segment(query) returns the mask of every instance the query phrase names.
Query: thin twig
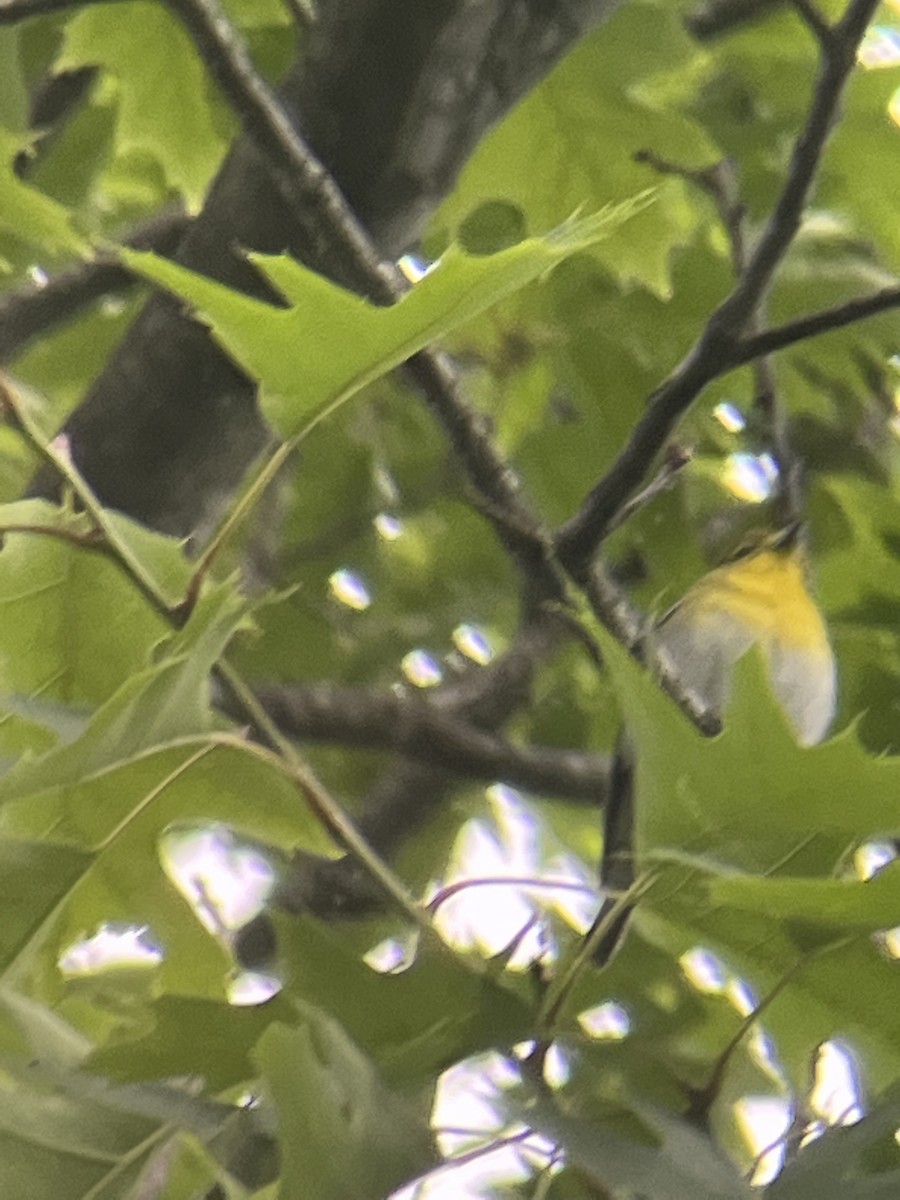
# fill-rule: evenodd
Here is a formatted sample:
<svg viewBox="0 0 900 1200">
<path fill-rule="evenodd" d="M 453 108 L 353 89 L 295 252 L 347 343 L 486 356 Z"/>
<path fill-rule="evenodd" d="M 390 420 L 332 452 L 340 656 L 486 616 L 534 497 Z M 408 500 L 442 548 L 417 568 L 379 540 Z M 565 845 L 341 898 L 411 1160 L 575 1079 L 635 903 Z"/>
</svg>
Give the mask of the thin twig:
<svg viewBox="0 0 900 1200">
<path fill-rule="evenodd" d="M 634 606 L 624 591 L 600 561 L 594 561 L 582 585 L 591 611 L 629 652 L 640 660 L 643 656 L 642 651 L 647 626 L 645 618 Z M 581 637 L 583 641 L 593 642 L 589 627 L 582 618 L 581 624 L 585 627 Z M 599 649 L 595 653 L 599 659 Z"/>
<path fill-rule="evenodd" d="M 880 0 L 851 0 L 844 15 L 822 48 L 822 64 L 806 123 L 793 148 L 786 182 L 737 287 L 712 318 L 710 325 L 722 323 L 729 332 L 741 331 L 770 286 L 776 269 L 799 230 L 805 204 L 817 173 L 825 145 L 834 125 L 844 90 L 855 64 L 857 49 Z"/>
<path fill-rule="evenodd" d="M 400 880 L 382 860 L 266 712 L 238 673 L 223 659 L 216 665 L 217 676 L 232 693 L 260 739 L 261 745 L 237 741 L 245 750 L 274 758 L 282 770 L 291 777 L 322 824 L 341 846 L 345 847 L 383 892 L 426 934 L 443 945 L 424 909 L 418 905 Z M 53 443 L 47 444 L 20 402 L 12 385 L 0 374 L 0 400 L 35 447 L 54 467 L 71 487 L 108 549 L 148 601 L 177 629 L 183 624 L 189 610 L 183 602 L 172 607 L 162 588 L 120 535 L 90 488 L 64 450 Z"/>
<path fill-rule="evenodd" d="M 255 72 L 243 43 L 228 23 L 215 0 L 168 0 L 170 9 L 182 20 L 202 57 L 240 116 L 247 132 L 267 162 L 278 187 L 314 246 L 342 250 L 341 272 L 345 279 L 370 299 L 387 305 L 404 295 L 408 285 L 395 266 L 383 263 L 329 174 L 297 132 L 273 94 Z M 517 563 L 525 580 L 529 605 L 548 599 L 564 603 L 565 585 L 553 558 L 551 540 L 521 498 L 517 476 L 495 448 L 487 419 L 470 408 L 459 393 L 453 371 L 444 357 L 426 350 L 409 361 L 407 369 L 443 428 L 490 518 L 502 545 Z M 392 837 L 396 837 L 396 803 L 366 807 L 364 830 L 370 841 L 385 817 Z M 415 779 L 430 792 L 443 793 L 448 778 L 430 768 L 420 768 L 402 795 L 416 794 Z M 309 888 L 297 877 L 283 889 L 285 895 L 296 890 L 306 900 Z M 396 801 L 398 788 L 388 788 L 392 801 Z M 413 769 L 407 765 L 401 772 L 405 779 Z"/>
<path fill-rule="evenodd" d="M 650 891 L 656 881 L 656 874 L 650 870 L 637 879 L 627 891 L 614 897 L 608 892 L 609 907 L 604 906 L 603 914 L 582 941 L 575 956 L 566 964 L 553 981 L 544 998 L 539 1015 L 539 1027 L 549 1040 L 554 1036 L 556 1024 L 573 989 L 593 959 L 597 948 L 607 936 L 637 905 L 640 899 Z"/>
<path fill-rule="evenodd" d="M 474 888 L 487 887 L 510 887 L 525 888 L 535 891 L 545 890 L 569 891 L 596 898 L 596 889 L 573 880 L 536 876 L 495 876 L 471 878 L 460 880 L 441 889 L 428 903 L 427 908 L 433 915 L 442 906 L 454 897 Z"/>
<path fill-rule="evenodd" d="M 280 768 L 292 777 L 320 821 L 339 845 L 346 849 L 386 895 L 430 939 L 445 947 L 427 912 L 414 898 L 402 882 L 381 858 L 321 782 L 313 771 L 267 713 L 238 673 L 225 660 L 218 664 L 218 674 L 239 700 L 244 710 L 251 718 L 255 728 L 261 730 L 268 744 L 276 748 L 275 757 Z M 259 748 L 259 754 L 272 755 L 271 751 Z"/>
<path fill-rule="evenodd" d="M 782 520 L 787 524 L 802 517 L 802 501 L 800 469 L 790 443 L 786 411 L 779 397 L 773 363 L 769 356 L 762 356 L 751 364 L 755 380 L 754 406 L 762 416 L 771 449 L 779 466 L 781 481 L 780 503 Z M 734 271 L 738 282 L 742 277 L 750 258 L 746 225 L 746 207 L 741 196 L 737 171 L 731 160 L 722 160 L 711 169 L 705 181 L 706 188 L 716 204 L 720 219 L 729 241 Z M 759 331 L 765 319 L 766 301 L 764 296 L 755 307 L 744 329 L 747 336 Z"/>
<path fill-rule="evenodd" d="M 834 35 L 830 26 L 811 0 L 791 0 L 792 6 L 823 47 L 828 45 L 829 39 Z"/>
<path fill-rule="evenodd" d="M 742 338 L 734 351 L 734 365 L 740 365 L 811 338 L 843 328 L 874 315 L 900 307 L 900 285 L 882 289 L 870 295 L 853 299 L 831 307 Z"/>
<path fill-rule="evenodd" d="M 693 184 L 712 199 L 727 237 L 736 281 L 740 281 L 748 267 L 749 255 L 746 225 L 746 208 L 741 195 L 735 164 L 726 158 L 706 168 L 688 168 L 671 162 L 647 149 L 635 156 L 638 161 L 647 163 L 660 173 L 677 176 Z M 779 401 L 773 364 L 768 356 L 762 356 L 752 363 L 755 380 L 754 406 L 762 415 L 769 442 L 781 472 L 782 489 L 780 497 L 785 523 L 795 520 L 802 516 L 802 497 L 800 491 L 800 471 L 790 446 L 786 416 L 783 405 Z M 745 337 L 760 331 L 764 317 L 765 300 L 761 300 L 745 326 Z M 608 526 L 609 533 L 622 521 L 636 500 L 632 500 L 625 504 Z"/>
<path fill-rule="evenodd" d="M 703 1122 L 707 1120 L 710 1108 L 720 1093 L 726 1070 L 735 1052 L 771 1006 L 804 968 L 837 950 L 841 950 L 858 939 L 857 935 L 848 935 L 806 952 L 787 968 L 751 1012 L 742 1017 L 737 1029 L 717 1056 L 707 1080 L 703 1086 L 692 1091 L 689 1115 L 692 1120 Z"/>
<path fill-rule="evenodd" d="M 806 122 L 794 145 L 787 180 L 737 286 L 711 316 L 699 338 L 684 360 L 650 397 L 643 417 L 637 422 L 624 449 L 576 513 L 556 535 L 557 554 L 567 571 L 582 582 L 594 551 L 606 534 L 610 520 L 640 485 L 677 421 L 710 381 L 739 363 L 740 338 L 767 293 L 775 272 L 797 232 L 812 184 L 861 40 L 879 0 L 852 0 L 822 54 L 822 62 Z"/>
<path fill-rule="evenodd" d="M 543 613 L 525 623 L 508 651 L 488 666 L 468 671 L 461 678 L 445 684 L 428 695 L 428 704 L 446 716 L 489 733 L 499 728 L 520 706 L 528 695 L 535 669 L 559 643 L 561 625 Z M 445 769 L 403 759 L 381 775 L 359 804 L 358 829 L 383 857 L 389 855 L 445 803 L 456 778 Z M 280 882 L 275 898 L 276 905 L 289 912 L 309 911 L 327 918 L 368 913 L 381 906 L 382 900 L 351 858 L 332 863 L 300 854 Z"/>
<path fill-rule="evenodd" d="M 263 461 L 259 469 L 251 474 L 248 485 L 238 494 L 207 543 L 193 573 L 184 600 L 185 608 L 190 611 L 200 594 L 203 585 L 216 559 L 243 521 L 247 519 L 267 488 L 278 475 L 295 449 L 296 440 L 279 444 Z"/>
<path fill-rule="evenodd" d="M 647 487 L 636 494 L 621 507 L 609 524 L 609 533 L 625 524 L 637 513 L 649 505 L 659 496 L 673 487 L 680 472 L 692 459 L 692 452 L 682 447 L 672 446 L 656 476 Z"/>
<path fill-rule="evenodd" d="M 744 225 L 745 211 L 737 191 L 734 166 L 729 160 L 723 159 L 707 167 L 691 168 L 668 160 L 647 147 L 637 152 L 634 157 L 636 162 L 648 164 L 659 174 L 673 176 L 687 180 L 710 197 L 714 201 L 721 222 L 728 237 L 734 272 L 739 277 L 746 264 L 746 250 Z"/>
<path fill-rule="evenodd" d="M 46 333 L 61 323 L 73 319 L 91 304 L 107 294 L 132 288 L 139 280 L 109 253 L 101 252 L 95 258 L 68 269 L 42 283 L 18 287 L 0 295 L 0 361 L 8 361 L 21 352 L 31 340 Z M 134 230 L 125 240 L 126 245 L 139 249 L 149 249 L 165 254 L 174 250 L 189 225 L 189 219 L 182 212 L 166 212 Z"/>
<path fill-rule="evenodd" d="M 45 438 L 20 400 L 12 381 L 0 370 L 0 405 L 42 458 L 49 463 L 75 494 L 93 525 L 98 540 L 102 539 L 108 549 L 149 604 L 176 627 L 180 624 L 177 615 L 177 610 L 151 573 L 121 537 L 101 504 L 72 461 L 63 435 L 49 442 Z"/>
<path fill-rule="evenodd" d="M 165 0 L 168 7 L 185 28 L 205 64 L 240 119 L 246 132 L 266 159 L 280 193 L 303 228 L 320 245 L 327 240 L 332 251 L 341 252 L 349 276 L 374 302 L 391 303 L 406 291 L 404 277 L 394 265 L 383 262 L 368 235 L 355 216 L 330 174 L 312 151 L 265 80 L 256 72 L 244 41 L 232 25 L 217 0 Z"/>
<path fill-rule="evenodd" d="M 12 523 L 0 523 L 0 537 L 4 537 L 8 534 L 26 534 L 49 537 L 76 546 L 81 549 L 94 550 L 108 555 L 109 549 L 98 530 L 90 528 L 82 532 L 61 526 L 10 522 Z"/>
</svg>

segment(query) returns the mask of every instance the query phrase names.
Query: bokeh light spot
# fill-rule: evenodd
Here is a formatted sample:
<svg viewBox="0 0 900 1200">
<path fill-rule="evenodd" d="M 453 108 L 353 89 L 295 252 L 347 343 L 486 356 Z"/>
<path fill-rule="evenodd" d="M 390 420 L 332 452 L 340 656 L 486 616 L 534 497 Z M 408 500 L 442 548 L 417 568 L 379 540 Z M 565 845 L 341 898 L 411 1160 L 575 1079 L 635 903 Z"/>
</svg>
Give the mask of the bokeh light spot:
<svg viewBox="0 0 900 1200">
<path fill-rule="evenodd" d="M 371 605 L 371 596 L 365 584 L 360 577 L 348 569 L 342 568 L 333 573 L 329 578 L 329 585 L 332 595 L 341 603 L 355 611 L 363 611 Z"/>
<path fill-rule="evenodd" d="M 401 669 L 407 680 L 416 686 L 425 688 L 435 686 L 440 683 L 443 677 L 443 672 L 438 662 L 423 649 L 415 649 L 404 656 L 401 662 Z"/>
<path fill-rule="evenodd" d="M 867 69 L 879 69 L 895 67 L 900 63 L 900 29 L 885 25 L 871 25 L 867 31 L 860 46 L 857 57 L 860 64 Z"/>
<path fill-rule="evenodd" d="M 152 939 L 146 925 L 103 922 L 93 935 L 78 940 L 68 947 L 60 956 L 58 963 L 61 972 L 70 977 L 91 975 L 118 968 L 135 967 L 153 967 L 162 962 L 165 956 L 163 950 Z"/>
<path fill-rule="evenodd" d="M 467 658 L 479 665 L 487 665 L 494 658 L 494 651 L 486 635 L 475 625 L 468 623 L 462 623 L 455 628 L 452 634 L 452 640 L 456 649 Z"/>
<path fill-rule="evenodd" d="M 720 959 L 711 951 L 702 947 L 695 947 L 681 956 L 679 964 L 686 978 L 698 992 L 710 994 L 719 994 L 724 991 L 727 983 L 727 972 Z"/>
<path fill-rule="evenodd" d="M 770 453 L 756 455 L 738 451 L 728 456 L 723 469 L 722 478 L 723 485 L 737 498 L 746 502 L 761 503 L 769 498 L 777 486 L 779 475 L 778 466 Z"/>
<path fill-rule="evenodd" d="M 404 530 L 402 521 L 395 516 L 382 512 L 374 518 L 373 523 L 376 533 L 381 540 L 389 542 L 397 540 L 402 534 Z"/>
<path fill-rule="evenodd" d="M 728 433 L 740 433 L 746 427 L 746 420 L 738 408 L 732 402 L 724 401 L 716 405 L 712 411 L 713 416 Z"/>
<path fill-rule="evenodd" d="M 614 1001 L 607 1001 L 582 1012 L 577 1018 L 580 1028 L 592 1039 L 606 1041 L 620 1041 L 627 1037 L 631 1030 L 631 1022 L 627 1010 L 620 1004 Z"/>
<path fill-rule="evenodd" d="M 413 253 L 407 253 L 397 260 L 397 265 L 404 277 L 411 283 L 415 284 L 427 275 L 437 263 L 430 261 L 421 255 Z"/>
<path fill-rule="evenodd" d="M 204 828 L 168 831 L 160 841 L 160 858 L 165 872 L 194 910 L 201 923 L 215 936 L 240 929 L 261 911 L 275 881 L 274 869 L 259 851 L 238 841 L 227 827 L 216 825 Z"/>
<path fill-rule="evenodd" d="M 248 1007 L 264 1003 L 278 993 L 284 985 L 276 976 L 250 971 L 242 971 L 230 980 L 227 987 L 227 997 L 230 1004 L 235 1007 Z"/>
</svg>

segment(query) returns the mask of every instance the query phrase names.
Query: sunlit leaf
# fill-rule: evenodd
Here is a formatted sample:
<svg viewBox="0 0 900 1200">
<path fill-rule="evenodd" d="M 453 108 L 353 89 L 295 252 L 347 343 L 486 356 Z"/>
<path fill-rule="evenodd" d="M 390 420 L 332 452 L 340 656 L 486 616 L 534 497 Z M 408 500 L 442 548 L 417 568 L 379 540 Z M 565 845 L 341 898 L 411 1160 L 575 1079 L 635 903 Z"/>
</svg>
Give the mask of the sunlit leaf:
<svg viewBox="0 0 900 1200">
<path fill-rule="evenodd" d="M 232 356 L 261 384 L 263 411 L 275 430 L 285 439 L 296 435 L 364 387 L 429 344 L 549 270 L 569 256 L 599 241 L 650 204 L 652 196 L 645 194 L 590 217 L 572 221 L 541 238 L 532 238 L 490 255 L 470 255 L 452 246 L 436 267 L 395 305 L 381 309 L 350 293 L 285 256 L 251 255 L 253 262 L 292 306 L 285 310 L 257 301 L 146 252 L 123 251 L 123 258 L 130 266 L 191 302 Z"/>
<path fill-rule="evenodd" d="M 351 1194 L 361 1200 L 378 1200 L 404 1181 L 428 1168 L 435 1161 L 424 1098 L 418 1102 L 391 1091 L 381 1080 L 373 1064 L 347 1036 L 336 1021 L 305 1004 L 294 1027 L 272 1024 L 261 1039 L 256 1056 L 267 1090 L 277 1109 L 283 1159 L 280 1196 L 285 1200 L 301 1200 L 312 1193 L 320 1200 L 339 1200 Z"/>
<path fill-rule="evenodd" d="M 67 24 L 63 49 L 56 65 L 60 71 L 100 64 L 117 80 L 119 89 L 117 137 L 121 153 L 140 151 L 158 160 L 171 186 L 184 194 L 191 207 L 197 209 L 214 170 L 219 164 L 228 145 L 212 112 L 205 70 L 189 39 L 175 18 L 158 5 L 142 3 L 88 7 Z"/>
</svg>

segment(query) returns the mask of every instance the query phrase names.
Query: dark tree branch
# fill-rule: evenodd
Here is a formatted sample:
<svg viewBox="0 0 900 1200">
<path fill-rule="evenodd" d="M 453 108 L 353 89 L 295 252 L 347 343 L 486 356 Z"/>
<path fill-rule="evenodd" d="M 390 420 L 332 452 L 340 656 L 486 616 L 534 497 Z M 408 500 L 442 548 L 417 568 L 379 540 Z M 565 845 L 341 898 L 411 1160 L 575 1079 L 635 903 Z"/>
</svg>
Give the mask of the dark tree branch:
<svg viewBox="0 0 900 1200">
<path fill-rule="evenodd" d="M 209 4 L 173 3 L 252 132 L 237 145 L 177 255 L 181 263 L 253 294 L 266 294 L 258 277 L 233 250 L 235 244 L 276 252 L 286 248 L 314 268 L 381 301 L 393 298 L 392 272 L 379 259 L 407 245 L 452 180 L 477 138 L 571 43 L 613 7 L 618 0 L 569 0 L 549 6 L 529 0 L 486 0 L 477 6 L 454 0 L 422 6 L 419 0 L 397 0 L 389 5 L 331 0 L 304 40 L 305 60 L 283 86 L 281 108 L 257 78 L 237 41 Z M 67 429 L 75 458 L 105 502 L 169 532 L 189 533 L 220 492 L 230 488 L 266 439 L 253 405 L 253 387 L 223 356 L 204 329 L 183 318 L 176 302 L 161 296 L 148 306 Z M 412 367 L 502 538 L 536 580 L 535 592 L 560 594 L 545 538 L 519 499 L 516 477 L 493 448 L 486 422 L 461 402 L 444 362 L 427 355 Z M 452 777 L 443 771 L 405 766 L 385 777 L 367 800 L 360 828 L 374 845 L 387 849 L 416 825 L 449 787 Z M 497 672 L 484 672 L 458 712 L 486 732 L 500 726 L 527 694 Z M 313 885 L 313 895 L 339 905 L 339 896 Z M 341 187 L 352 209 L 324 173 L 324 163 Z M 353 211 L 374 238 L 367 246 Z"/>
<path fill-rule="evenodd" d="M 735 164 L 725 159 L 710 167 L 701 169 L 685 169 L 669 162 L 647 150 L 638 156 L 662 173 L 680 176 L 707 194 L 712 200 L 729 243 L 732 265 L 736 279 L 740 281 L 748 267 L 749 257 L 745 206 L 741 197 Z M 802 499 L 800 487 L 800 471 L 790 444 L 784 406 L 779 402 L 774 370 L 769 357 L 761 356 L 753 362 L 755 378 L 755 406 L 762 415 L 770 443 L 781 472 L 782 488 L 778 498 L 786 524 L 802 516 Z M 760 301 L 746 325 L 746 337 L 760 331 L 763 322 L 765 303 Z M 610 531 L 621 519 L 621 513 L 630 508 L 631 501 L 625 505 L 611 526 Z"/>
<path fill-rule="evenodd" d="M 169 0 L 169 7 L 182 20 L 206 63 L 240 116 L 255 152 L 261 154 L 303 243 L 306 257 L 318 262 L 328 258 L 330 273 L 379 303 L 391 303 L 403 294 L 406 284 L 396 266 L 382 262 L 380 254 L 324 166 L 296 128 L 291 115 L 255 72 L 244 46 L 214 0 Z M 463 401 L 446 360 L 425 351 L 410 363 L 409 370 L 445 431 L 477 491 L 487 501 L 495 529 L 508 552 L 514 556 L 539 594 L 559 599 L 563 591 L 550 561 L 549 539 L 521 500 L 515 474 L 497 452 L 487 432 L 487 423 Z M 89 402 L 71 423 L 71 440 L 76 461 L 90 454 L 95 441 L 108 442 L 117 435 L 98 428 L 101 418 Z M 175 533 L 188 533 L 183 524 L 189 513 L 192 526 L 196 524 L 198 508 L 183 501 L 188 487 L 209 489 L 209 482 L 193 463 L 187 477 L 180 470 L 174 493 L 178 510 L 176 521 L 154 521 Z M 102 481 L 95 486 L 103 499 L 149 521 L 150 513 L 129 496 L 125 505 Z M 240 390 L 240 375 L 232 368 L 216 370 L 216 393 L 227 395 Z M 253 431 L 246 422 L 254 417 L 245 411 L 240 441 L 253 453 L 263 445 L 262 431 Z M 174 436 L 165 432 L 162 440 L 165 451 L 152 465 L 172 472 Z M 45 494 L 52 482 L 45 475 L 36 486 L 38 494 Z M 155 471 L 151 489 L 156 497 L 163 489 Z M 182 258 L 190 263 L 193 246 L 188 238 Z M 143 494 L 150 493 L 149 480 L 137 479 Z M 110 457 L 104 445 L 102 468 L 108 470 Z M 201 342 L 195 334 L 190 340 L 197 353 Z M 129 491 L 136 485 L 133 475 L 126 483 Z M 188 444 L 196 456 L 196 436 Z M 84 467 L 91 478 L 90 463 Z"/>
<path fill-rule="evenodd" d="M 11 24 L 33 17 L 59 12 L 68 8 L 85 6 L 85 0 L 0 0 L 0 26 Z M 89 0 L 90 3 L 100 3 L 111 2 L 111 0 Z"/>
<path fill-rule="evenodd" d="M 551 6 L 531 0 L 486 0 L 475 7 L 460 0 L 373 2 L 369 0 L 331 0 L 303 39 L 303 60 L 282 86 L 280 106 L 254 73 L 241 44 L 210 3 L 172 2 L 253 135 L 237 144 L 177 257 L 185 265 L 254 295 L 266 294 L 265 286 L 234 247 L 290 252 L 316 269 L 377 299 L 389 300 L 397 279 L 379 260 L 407 246 L 452 181 L 478 137 L 579 37 L 611 10 L 620 0 L 563 0 Z M 74 458 L 104 502 L 164 531 L 187 536 L 214 513 L 268 438 L 253 404 L 253 386 L 224 356 L 205 330 L 185 318 L 175 300 L 162 296 L 149 305 L 67 426 Z M 491 448 L 481 421 L 454 395 L 445 363 L 427 359 L 414 369 L 476 484 L 507 505 L 516 501 L 515 478 Z M 35 485 L 36 494 L 53 495 L 56 482 L 44 472 Z M 520 509 L 507 526 L 534 528 Z M 17 0 L 17 14 L 39 11 Z M 545 555 L 531 538 L 531 558 Z"/>
<path fill-rule="evenodd" d="M 680 417 L 710 381 L 739 363 L 740 335 L 752 321 L 769 288 L 775 272 L 797 232 L 813 181 L 861 40 L 879 0 L 852 0 L 826 45 L 807 120 L 795 144 L 784 188 L 735 288 L 712 315 L 700 337 L 681 364 L 650 397 L 646 411 L 635 426 L 625 447 L 576 514 L 560 530 L 555 541 L 560 561 L 575 578 L 584 579 L 593 552 L 605 536 L 616 512 L 641 484 Z"/>
<path fill-rule="evenodd" d="M 296 127 L 290 116 L 254 67 L 244 42 L 230 23 L 217 0 L 166 0 L 167 5 L 183 24 L 205 64 L 240 119 L 244 129 L 266 161 L 282 197 L 309 240 L 314 254 L 327 248 L 342 259 L 338 269 L 343 278 L 374 301 L 388 305 L 401 297 L 408 288 L 398 268 L 384 261 L 335 182 Z"/>
<path fill-rule="evenodd" d="M 816 7 L 812 0 L 791 0 L 793 7 L 823 47 L 827 44 L 832 34 L 831 28 Z"/>
<path fill-rule="evenodd" d="M 603 813 L 603 840 L 600 878 L 605 896 L 593 925 L 585 937 L 589 940 L 594 933 L 597 941 L 593 951 L 594 964 L 600 968 L 607 966 L 624 940 L 632 910 L 621 906 L 621 898 L 635 884 L 634 823 L 635 808 L 634 751 L 623 733 L 615 750 L 609 781 L 609 799 Z M 600 934 L 601 925 L 605 931 Z"/>
<path fill-rule="evenodd" d="M 443 715 L 488 733 L 499 728 L 528 698 L 535 670 L 558 643 L 561 625 L 542 616 L 525 625 L 510 650 L 489 667 L 470 670 L 462 679 L 437 689 L 428 702 Z M 404 762 L 384 773 L 362 800 L 356 827 L 381 856 L 389 855 L 445 803 L 458 779 L 446 770 L 411 762 Z M 334 863 L 301 853 L 280 881 L 275 901 L 287 912 L 311 911 L 321 916 L 356 916 L 380 907 L 384 902 L 372 882 L 349 855 Z"/>
<path fill-rule="evenodd" d="M 806 123 L 793 148 L 786 182 L 736 288 L 715 314 L 710 324 L 721 324 L 728 332 L 743 329 L 771 284 L 776 270 L 799 229 L 806 201 L 809 195 L 829 136 L 837 117 L 843 92 L 854 67 L 858 48 L 880 0 L 851 0 L 843 17 L 822 47 L 822 65 Z"/>
<path fill-rule="evenodd" d="M 401 697 L 388 692 L 378 693 L 328 684 L 256 688 L 257 698 L 282 732 L 302 740 L 324 741 L 362 748 L 391 751 L 458 775 L 502 781 L 537 793 L 572 797 L 602 804 L 607 770 L 606 757 L 585 752 L 515 744 L 437 710 L 425 697 Z"/>
<path fill-rule="evenodd" d="M 111 254 L 101 253 L 94 258 L 60 273 L 41 285 L 35 284 L 0 294 L 0 363 L 8 362 L 23 350 L 32 339 L 47 333 L 58 325 L 75 317 L 88 306 L 105 295 L 131 288 L 138 281 Z M 125 239 L 127 245 L 140 249 L 151 249 L 164 254 L 173 253 L 189 225 L 189 219 L 181 212 L 168 212 L 146 223 Z"/>
<path fill-rule="evenodd" d="M 734 353 L 734 366 L 750 362 L 763 355 L 767 355 L 786 348 L 813 337 L 840 329 L 877 314 L 900 307 L 900 285 L 882 289 L 870 295 L 850 300 L 824 310 L 819 311 L 745 337 L 740 340 Z"/>
<path fill-rule="evenodd" d="M 207 65 L 242 120 L 245 130 L 265 157 L 282 194 L 311 239 L 318 238 L 334 252 L 339 248 L 344 260 L 336 267 L 341 278 L 377 303 L 390 304 L 399 300 L 409 287 L 396 265 L 383 262 L 369 234 L 363 229 L 336 184 L 293 125 L 288 114 L 255 71 L 244 46 L 219 7 L 218 0 L 166 0 L 185 25 Z M 518 561 L 526 576 L 544 596 L 561 598 L 561 587 L 550 562 L 550 541 L 521 499 L 517 476 L 499 454 L 489 435 L 487 420 L 472 410 L 461 395 L 447 358 L 427 350 L 415 355 L 406 368 L 443 428 L 478 494 L 489 502 L 495 528 L 509 553 Z"/>
</svg>

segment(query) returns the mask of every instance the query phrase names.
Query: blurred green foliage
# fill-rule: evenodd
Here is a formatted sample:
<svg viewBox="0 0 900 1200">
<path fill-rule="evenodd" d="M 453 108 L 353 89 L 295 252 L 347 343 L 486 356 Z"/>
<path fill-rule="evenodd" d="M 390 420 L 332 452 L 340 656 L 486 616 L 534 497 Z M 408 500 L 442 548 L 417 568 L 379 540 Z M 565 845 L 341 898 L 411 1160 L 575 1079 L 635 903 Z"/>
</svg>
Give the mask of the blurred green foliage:
<svg viewBox="0 0 900 1200">
<path fill-rule="evenodd" d="M 824 1195 L 839 1178 L 842 1197 L 897 1195 L 898 974 L 885 932 L 900 921 L 894 869 L 865 884 L 852 869 L 857 849 L 898 835 L 900 734 L 898 317 L 892 312 L 785 350 L 772 363 L 792 442 L 805 467 L 815 580 L 839 662 L 840 706 L 830 742 L 800 751 L 752 656 L 741 668 L 722 736 L 704 739 L 602 629 L 603 673 L 577 640 L 548 656 L 507 732 L 516 742 L 607 753 L 625 716 L 637 750 L 638 868 L 651 883 L 622 952 L 605 971 L 578 970 L 547 1027 L 547 998 L 574 960 L 590 902 L 578 913 L 555 892 L 510 887 L 527 916 L 492 942 L 457 923 L 458 948 L 442 951 L 395 912 L 351 923 L 278 917 L 281 991 L 263 1004 L 237 1006 L 233 931 L 209 880 L 178 881 L 171 840 L 198 828 L 282 867 L 294 853 L 338 857 L 339 846 L 296 785 L 289 760 L 254 744 L 213 708 L 209 674 L 224 655 L 250 681 L 365 684 L 417 695 L 405 658 L 418 649 L 451 684 L 483 670 L 459 630 L 473 625 L 497 655 L 516 642 L 522 585 L 431 417 L 393 366 L 439 337 L 548 529 L 568 518 L 619 451 L 654 389 L 686 354 L 733 281 L 727 237 L 710 198 L 684 177 L 655 171 L 642 151 L 690 171 L 733 159 L 752 237 L 759 233 L 782 184 L 816 71 L 817 44 L 791 6 L 706 45 L 689 37 L 682 0 L 628 0 L 481 142 L 426 235 L 426 247 L 453 247 L 396 310 L 374 309 L 282 256 L 257 262 L 292 305 L 279 312 L 146 254 L 128 261 L 199 307 L 224 345 L 258 381 L 272 427 L 303 444 L 260 503 L 230 564 L 253 564 L 249 584 L 218 568 L 177 633 L 129 572 L 90 542 L 86 516 L 18 499 L 35 457 L 11 421 L 0 428 L 0 530 L 0 612 L 0 1089 L 0 1194 L 38 1199 L 226 1196 L 375 1200 L 435 1164 L 428 1112 L 445 1070 L 472 1058 L 496 1123 L 462 1150 L 489 1143 L 506 1121 L 525 1121 L 562 1147 L 566 1164 L 527 1150 L 502 1193 L 589 1200 L 599 1180 L 608 1195 L 742 1197 L 759 1152 L 739 1116 L 747 1096 L 783 1101 L 799 1130 L 818 1114 L 810 1086 L 823 1042 L 842 1038 L 858 1069 L 866 1120 L 828 1133 L 792 1161 L 769 1190 L 774 1200 Z M 237 127 L 180 27 L 161 5 L 97 5 L 0 29 L 0 296 L 38 282 L 177 198 L 196 211 Z M 895 196 L 900 132 L 889 112 L 900 68 L 856 72 L 804 222 L 766 303 L 772 324 L 893 284 L 900 254 Z M 767 496 L 735 493 L 734 455 L 759 464 L 768 447 L 751 367 L 713 382 L 682 421 L 673 441 L 694 454 L 673 485 L 615 533 L 605 548 L 610 567 L 646 613 L 663 611 L 747 525 L 768 521 Z M 420 898 L 467 873 L 564 876 L 590 892 L 600 841 L 598 813 L 548 796 L 517 797 L 459 782 L 400 850 L 394 868 Z M 54 428 L 88 388 L 138 306 L 116 295 L 34 342 L 10 367 L 44 429 Z M 194 570 L 181 545 L 116 519 L 117 539 L 169 604 L 185 595 Z M 244 0 L 227 5 L 270 79 L 287 69 L 295 38 L 287 8 Z M 308 749 L 327 786 L 359 813 L 388 756 L 335 747 Z M 48 135 L 28 129 L 29 99 L 45 73 L 96 69 L 72 116 Z M 491 1084 L 491 1056 L 543 1037 L 555 1043 L 554 1103 L 511 1088 L 529 1074 L 520 1064 Z M 97 935 L 126 930 L 160 951 L 126 965 L 73 969 L 65 956 Z M 517 948 L 530 913 L 548 950 L 543 967 L 525 970 Z M 377 974 L 360 955 L 393 938 L 413 964 Z M 614 1001 L 628 1017 L 628 1036 L 591 1033 L 587 1016 Z M 698 946 L 716 958 L 705 982 L 687 966 Z M 481 920 L 501 919 L 497 888 L 483 888 Z M 886 4 L 879 21 L 900 40 L 900 16 Z"/>
</svg>

